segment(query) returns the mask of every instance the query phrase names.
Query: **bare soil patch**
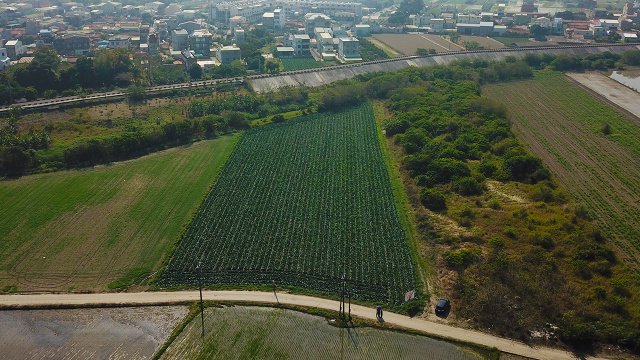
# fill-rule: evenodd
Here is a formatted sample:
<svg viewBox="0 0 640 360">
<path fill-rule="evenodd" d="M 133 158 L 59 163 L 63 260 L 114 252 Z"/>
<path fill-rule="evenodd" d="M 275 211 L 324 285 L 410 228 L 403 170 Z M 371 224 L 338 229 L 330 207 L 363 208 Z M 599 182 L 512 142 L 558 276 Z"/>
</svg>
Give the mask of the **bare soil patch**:
<svg viewBox="0 0 640 360">
<path fill-rule="evenodd" d="M 488 37 L 478 36 L 460 35 L 460 42 L 476 42 L 485 49 L 502 49 L 507 47 L 500 42 Z"/>
</svg>

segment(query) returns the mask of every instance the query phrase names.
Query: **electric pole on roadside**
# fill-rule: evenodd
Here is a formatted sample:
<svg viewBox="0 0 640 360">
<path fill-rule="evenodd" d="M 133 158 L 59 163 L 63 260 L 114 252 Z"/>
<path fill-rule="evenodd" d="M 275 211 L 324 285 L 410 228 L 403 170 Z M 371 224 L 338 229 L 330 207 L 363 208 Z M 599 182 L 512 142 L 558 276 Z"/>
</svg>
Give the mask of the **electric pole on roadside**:
<svg viewBox="0 0 640 360">
<path fill-rule="evenodd" d="M 198 279 L 200 298 L 201 319 L 202 325 L 202 337 L 203 339 L 205 335 L 204 320 L 203 309 L 204 309 L 203 305 L 202 286 L 201 267 L 201 263 L 200 260 L 196 269 L 198 273 Z"/>
</svg>

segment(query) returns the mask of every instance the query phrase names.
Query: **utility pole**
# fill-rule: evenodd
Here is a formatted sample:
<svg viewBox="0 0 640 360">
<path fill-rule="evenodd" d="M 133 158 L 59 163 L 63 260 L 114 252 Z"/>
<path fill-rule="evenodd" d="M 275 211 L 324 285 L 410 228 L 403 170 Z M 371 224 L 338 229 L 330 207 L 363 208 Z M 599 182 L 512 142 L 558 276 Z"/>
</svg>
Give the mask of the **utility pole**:
<svg viewBox="0 0 640 360">
<path fill-rule="evenodd" d="M 10 104 L 12 104 L 13 103 L 12 96 L 10 81 L 8 74 L 7 75 L 7 79 L 8 87 L 10 98 Z"/>
<path fill-rule="evenodd" d="M 200 260 L 197 267 L 199 288 L 200 298 L 201 319 L 202 325 L 202 338 L 204 338 L 205 334 L 204 322 L 203 307 L 202 285 L 201 268 L 201 263 Z"/>
</svg>

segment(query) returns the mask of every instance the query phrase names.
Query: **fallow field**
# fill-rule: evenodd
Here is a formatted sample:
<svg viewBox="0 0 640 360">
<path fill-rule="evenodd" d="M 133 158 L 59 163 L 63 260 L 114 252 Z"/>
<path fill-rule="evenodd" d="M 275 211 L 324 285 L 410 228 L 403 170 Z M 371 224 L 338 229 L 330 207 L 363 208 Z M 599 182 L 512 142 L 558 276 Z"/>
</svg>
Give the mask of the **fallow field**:
<svg viewBox="0 0 640 360">
<path fill-rule="evenodd" d="M 199 205 L 237 142 L 238 136 L 225 136 L 214 140 L 195 143 L 188 147 L 176 148 L 130 161 L 88 169 L 34 175 L 0 182 L 0 289 L 7 291 L 41 291 L 106 290 L 109 284 L 122 278 L 131 280 L 148 275 L 159 269 L 165 253 Z"/>
<path fill-rule="evenodd" d="M 597 224 L 616 244 L 622 257 L 631 264 L 640 265 L 640 140 L 637 135 L 640 130 L 636 121 L 624 115 L 570 83 L 562 73 L 542 73 L 532 80 L 483 87 L 484 95 L 504 103 L 508 108 L 514 131 L 536 156 L 541 157 L 557 178 L 577 202 L 583 204 Z M 610 135 L 604 128 L 608 124 Z"/>
<path fill-rule="evenodd" d="M 415 55 L 417 49 L 421 48 L 428 49 L 434 49 L 439 53 L 443 52 L 464 50 L 464 47 L 450 41 L 443 36 L 430 34 L 376 34 L 372 37 L 388 46 L 405 55 Z"/>
<path fill-rule="evenodd" d="M 371 105 L 366 104 L 334 113 L 316 114 L 270 126 L 259 127 L 245 133 L 229 159 L 215 185 L 194 219 L 160 279 L 161 286 L 196 285 L 197 281 L 196 265 L 202 261 L 202 276 L 206 284 L 240 284 L 255 285 L 276 283 L 310 289 L 338 296 L 344 274 L 354 298 L 398 304 L 404 300 L 405 293 L 416 288 L 416 280 L 406 235 L 399 221 L 388 173 L 382 155 Z"/>
</svg>

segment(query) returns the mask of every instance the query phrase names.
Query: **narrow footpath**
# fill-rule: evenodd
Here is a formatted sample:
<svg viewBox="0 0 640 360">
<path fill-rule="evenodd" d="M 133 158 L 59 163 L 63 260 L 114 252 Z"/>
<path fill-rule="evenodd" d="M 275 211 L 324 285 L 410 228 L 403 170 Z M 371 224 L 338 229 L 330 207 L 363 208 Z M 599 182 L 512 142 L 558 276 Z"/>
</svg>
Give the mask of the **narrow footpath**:
<svg viewBox="0 0 640 360">
<path fill-rule="evenodd" d="M 26 295 L 0 295 L 0 310 L 57 307 L 74 307 L 151 305 L 181 303 L 199 301 L 199 291 L 178 291 L 174 292 L 109 293 L 83 294 L 48 294 Z M 565 351 L 544 347 L 532 347 L 520 342 L 475 331 L 458 328 L 452 326 L 392 313 L 384 312 L 384 322 L 397 326 L 443 337 L 497 348 L 504 352 L 536 359 L 577 359 L 574 355 Z M 253 291 L 203 291 L 203 300 L 218 301 L 276 303 L 276 298 L 273 293 Z M 277 301 L 282 304 L 286 304 L 318 308 L 337 311 L 339 307 L 338 301 L 293 294 L 277 293 Z M 375 320 L 375 309 L 351 304 L 351 314 L 357 317 L 371 320 Z"/>
</svg>

